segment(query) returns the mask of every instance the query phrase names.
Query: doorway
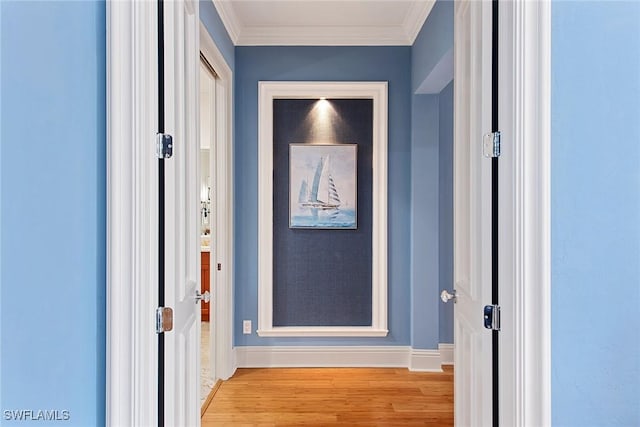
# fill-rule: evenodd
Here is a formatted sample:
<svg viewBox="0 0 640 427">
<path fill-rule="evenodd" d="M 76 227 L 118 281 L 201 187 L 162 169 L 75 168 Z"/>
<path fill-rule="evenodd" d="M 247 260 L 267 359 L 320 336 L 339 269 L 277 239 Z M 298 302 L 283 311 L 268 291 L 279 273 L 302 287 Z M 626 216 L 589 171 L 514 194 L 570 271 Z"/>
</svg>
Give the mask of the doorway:
<svg viewBox="0 0 640 427">
<path fill-rule="evenodd" d="M 132 52 L 148 39 L 141 36 L 131 42 L 122 31 L 112 31 L 108 33 L 109 105 L 109 200 L 108 213 L 109 235 L 108 264 L 107 425 L 153 424 L 154 404 L 140 391 L 153 389 L 155 368 L 152 363 L 155 334 L 149 332 L 148 321 L 155 307 L 144 298 L 148 283 L 155 283 L 152 268 L 140 270 L 140 265 L 152 265 L 156 246 L 147 228 L 152 229 L 154 224 L 136 222 L 135 218 L 147 218 L 156 200 L 131 197 L 140 194 L 153 194 L 153 162 L 138 155 L 146 149 L 141 144 L 154 140 L 154 134 L 145 130 L 145 120 L 153 122 L 153 115 L 147 116 L 153 96 L 142 97 L 130 88 L 131 83 L 153 79 L 153 64 L 136 67 L 118 66 L 120 61 L 138 61 L 146 64 L 150 59 L 121 53 Z M 548 317 L 544 314 L 548 306 L 548 248 L 546 244 L 548 229 L 546 207 L 548 203 L 548 140 L 545 107 L 548 97 L 545 91 L 548 75 L 545 60 L 537 56 L 548 52 L 548 33 L 529 23 L 542 22 L 543 30 L 548 22 L 548 7 L 541 2 L 533 7 L 507 6 L 505 24 L 513 25 L 505 35 L 512 36 L 514 57 L 505 57 L 504 62 L 516 64 L 512 78 L 512 92 L 502 92 L 512 107 L 514 128 L 509 131 L 513 145 L 503 158 L 507 174 L 518 178 L 504 181 L 519 183 L 500 194 L 510 194 L 511 199 L 505 199 L 505 210 L 515 211 L 511 233 L 505 236 L 511 243 L 500 246 L 509 249 L 515 261 L 514 271 L 500 276 L 514 278 L 512 293 L 504 296 L 512 308 L 504 313 L 503 319 L 515 326 L 505 331 L 508 342 L 505 346 L 505 371 L 515 372 L 511 395 L 516 402 L 509 417 L 522 422 L 537 413 L 544 420 L 548 413 L 548 404 L 542 396 L 548 396 Z M 224 349 L 228 354 L 227 375 L 232 374 L 231 339 L 231 287 L 221 286 L 215 292 L 226 292 L 225 299 L 214 298 L 214 304 L 225 304 L 229 317 L 223 331 L 229 335 Z M 119 22 L 138 22 L 131 18 L 129 10 L 109 4 L 110 28 Z M 225 283 L 229 283 L 234 264 L 226 247 L 215 262 L 227 276 Z M 228 107 L 225 119 L 229 154 L 225 159 L 231 159 L 231 103 L 225 103 Z M 152 19 L 133 27 L 136 33 L 146 34 L 153 24 Z M 232 86 L 229 78 L 224 98 L 230 101 Z M 528 145 L 525 152 L 523 140 L 543 141 L 535 146 Z M 539 48 L 525 51 L 523 39 Z M 228 216 L 228 226 L 219 231 L 232 230 L 232 216 Z M 220 161 L 228 168 L 225 173 L 231 176 L 231 162 Z M 130 105 L 136 114 L 124 109 L 119 113 L 121 105 Z M 232 188 L 230 181 L 226 181 L 221 192 Z M 117 245 L 128 237 L 134 243 Z M 116 251 L 122 247 L 129 251 L 121 255 Z M 126 117 L 140 118 L 131 124 Z M 118 97 L 133 98 L 132 102 L 123 101 Z M 152 12 L 135 16 L 154 16 Z M 153 45 L 143 51 L 153 52 Z M 137 290 L 132 298 L 129 289 Z M 137 138 L 118 138 L 123 135 Z M 126 204 L 135 199 L 137 204 Z"/>
<path fill-rule="evenodd" d="M 210 298 L 211 291 L 214 287 L 211 271 L 211 259 L 215 259 L 216 245 L 217 241 L 215 224 L 217 216 L 217 206 L 212 203 L 212 195 L 216 193 L 215 183 L 212 178 L 215 174 L 216 160 L 215 156 L 216 150 L 215 128 L 216 122 L 215 110 L 216 100 L 216 72 L 202 53 L 200 59 L 199 81 L 200 85 L 199 93 L 200 115 L 199 113 L 200 147 L 199 153 L 200 167 L 199 192 L 200 196 L 199 207 L 200 226 L 199 230 L 201 283 L 199 292 L 206 297 L 201 301 L 200 314 L 200 400 L 201 412 L 205 409 L 212 391 L 218 379 L 216 371 L 215 345 L 216 329 L 215 319 Z"/>
<path fill-rule="evenodd" d="M 232 196 L 233 180 L 231 131 L 232 127 L 232 72 L 204 26 L 200 23 L 199 34 L 199 97 L 199 149 L 199 201 L 200 217 L 199 242 L 201 277 L 201 293 L 210 292 L 210 302 L 201 305 L 199 316 L 201 326 L 200 335 L 200 353 L 199 402 L 202 414 L 209 404 L 218 384 L 232 376 L 235 370 L 232 351 L 232 292 L 233 248 L 232 234 L 233 226 L 233 203 Z"/>
</svg>

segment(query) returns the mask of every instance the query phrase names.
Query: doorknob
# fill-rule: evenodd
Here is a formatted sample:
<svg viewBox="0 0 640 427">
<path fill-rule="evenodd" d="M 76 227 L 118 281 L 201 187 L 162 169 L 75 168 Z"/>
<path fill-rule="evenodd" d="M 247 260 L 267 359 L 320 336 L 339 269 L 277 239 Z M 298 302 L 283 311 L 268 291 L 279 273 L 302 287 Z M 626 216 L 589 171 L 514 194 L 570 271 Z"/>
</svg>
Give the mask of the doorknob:
<svg viewBox="0 0 640 427">
<path fill-rule="evenodd" d="M 455 303 L 457 299 L 456 291 L 454 288 L 453 293 L 450 293 L 446 290 L 442 290 L 441 294 L 440 295 L 441 300 L 445 303 L 452 299 L 454 303 Z"/>
<path fill-rule="evenodd" d="M 196 292 L 195 301 L 196 305 L 199 301 L 204 301 L 205 303 L 209 303 L 210 301 L 210 295 L 209 291 L 205 291 L 204 295 L 203 293 L 202 295 L 197 289 Z"/>
</svg>

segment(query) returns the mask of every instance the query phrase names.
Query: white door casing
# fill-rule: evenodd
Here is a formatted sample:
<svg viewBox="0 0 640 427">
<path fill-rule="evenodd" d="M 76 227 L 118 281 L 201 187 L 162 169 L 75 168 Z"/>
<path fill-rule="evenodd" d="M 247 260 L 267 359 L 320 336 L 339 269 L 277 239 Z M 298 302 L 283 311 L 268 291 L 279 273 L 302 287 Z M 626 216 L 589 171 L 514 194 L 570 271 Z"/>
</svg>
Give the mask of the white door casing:
<svg viewBox="0 0 640 427">
<path fill-rule="evenodd" d="M 460 1 L 455 3 L 454 46 L 455 63 L 454 78 L 454 283 L 457 297 L 454 313 L 454 362 L 455 366 L 454 389 L 455 422 L 457 426 L 485 426 L 492 424 L 491 332 L 483 327 L 483 306 L 491 302 L 491 160 L 483 157 L 481 141 L 483 134 L 491 131 L 491 2 Z"/>
<path fill-rule="evenodd" d="M 551 426 L 550 343 L 550 105 L 551 2 L 547 0 L 533 1 L 499 1 L 499 85 L 499 125 L 503 140 L 499 165 L 499 260 L 500 297 L 502 325 L 500 335 L 500 424 L 504 426 Z"/>
<path fill-rule="evenodd" d="M 211 321 L 212 330 L 215 326 L 215 336 L 211 336 L 214 351 L 211 355 L 212 363 L 215 363 L 215 377 L 225 380 L 231 377 L 235 370 L 233 354 L 233 293 L 232 286 L 234 261 L 233 254 L 233 148 L 232 140 L 233 107 L 233 74 L 222 55 L 215 45 L 204 25 L 200 22 L 200 50 L 216 71 L 215 88 L 215 125 L 211 151 L 210 170 L 216 172 L 210 176 L 216 190 L 212 192 L 212 207 L 215 224 L 211 224 L 215 230 L 215 247 L 210 259 L 211 297 L 210 309 L 213 316 Z M 216 268 L 220 263 L 220 269 Z"/>
<path fill-rule="evenodd" d="M 105 422 L 106 426 L 151 426 L 157 424 L 157 384 L 158 340 L 155 330 L 155 311 L 158 301 L 157 285 L 158 281 L 158 197 L 157 158 L 155 154 L 155 141 L 158 123 L 157 112 L 158 93 L 157 44 L 157 10 L 154 2 L 132 2 L 110 1 L 106 3 L 107 19 L 107 215 L 106 400 Z"/>
<path fill-rule="evenodd" d="M 165 333 L 165 376 L 164 381 L 165 413 L 165 424 L 176 426 L 196 426 L 200 424 L 199 398 L 200 372 L 200 305 L 195 298 L 200 289 L 199 193 L 199 129 L 198 125 L 199 107 L 199 29 L 198 3 L 192 0 L 178 0 L 164 3 L 165 83 L 165 132 L 173 136 L 173 157 L 165 160 L 165 305 L 173 308 L 174 315 L 173 330 Z"/>
</svg>

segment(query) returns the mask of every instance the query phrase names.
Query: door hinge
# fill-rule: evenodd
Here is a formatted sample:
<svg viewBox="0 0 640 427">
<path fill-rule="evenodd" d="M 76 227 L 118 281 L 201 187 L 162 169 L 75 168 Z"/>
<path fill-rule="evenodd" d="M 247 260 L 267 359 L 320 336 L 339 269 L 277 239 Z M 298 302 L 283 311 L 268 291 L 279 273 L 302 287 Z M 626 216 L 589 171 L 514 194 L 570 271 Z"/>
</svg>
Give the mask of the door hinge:
<svg viewBox="0 0 640 427">
<path fill-rule="evenodd" d="M 221 271 L 222 267 L 221 263 L 218 263 L 217 266 L 217 271 Z"/>
<path fill-rule="evenodd" d="M 158 307 L 156 310 L 156 333 L 158 334 L 170 331 L 173 329 L 173 310 L 168 307 Z"/>
<path fill-rule="evenodd" d="M 495 304 L 493 305 L 488 305 L 484 307 L 484 328 L 493 330 L 500 331 L 500 313 L 501 307 Z"/>
<path fill-rule="evenodd" d="M 483 136 L 483 153 L 485 157 L 491 158 L 495 158 L 500 156 L 501 150 L 501 135 L 500 131 L 488 133 Z"/>
<path fill-rule="evenodd" d="M 172 153 L 173 145 L 172 136 L 168 134 L 158 133 L 156 139 L 156 154 L 159 159 L 167 159 L 172 157 Z"/>
</svg>

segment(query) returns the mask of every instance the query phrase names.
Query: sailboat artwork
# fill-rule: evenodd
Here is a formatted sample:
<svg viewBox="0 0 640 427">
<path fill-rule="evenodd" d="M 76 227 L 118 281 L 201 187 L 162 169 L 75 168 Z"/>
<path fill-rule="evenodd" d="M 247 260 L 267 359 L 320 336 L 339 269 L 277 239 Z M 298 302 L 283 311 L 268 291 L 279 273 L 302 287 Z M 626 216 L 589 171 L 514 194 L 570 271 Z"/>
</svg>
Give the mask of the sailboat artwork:
<svg viewBox="0 0 640 427">
<path fill-rule="evenodd" d="M 357 229 L 356 189 L 357 144 L 290 144 L 290 228 L 341 229 Z"/>
</svg>

